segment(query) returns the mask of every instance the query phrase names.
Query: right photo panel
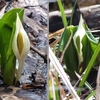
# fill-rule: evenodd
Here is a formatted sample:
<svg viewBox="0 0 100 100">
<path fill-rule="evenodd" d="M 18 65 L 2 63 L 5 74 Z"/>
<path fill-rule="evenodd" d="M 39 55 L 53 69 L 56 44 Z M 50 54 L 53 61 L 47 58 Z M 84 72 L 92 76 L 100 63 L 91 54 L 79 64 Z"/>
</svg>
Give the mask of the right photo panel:
<svg viewBox="0 0 100 100">
<path fill-rule="evenodd" d="M 48 82 L 48 99 L 51 100 L 100 100 L 100 1 L 98 0 L 49 0 L 49 37 L 48 35 L 49 42 L 49 46 L 48 48 L 49 52 L 48 57 L 49 55 Z"/>
</svg>

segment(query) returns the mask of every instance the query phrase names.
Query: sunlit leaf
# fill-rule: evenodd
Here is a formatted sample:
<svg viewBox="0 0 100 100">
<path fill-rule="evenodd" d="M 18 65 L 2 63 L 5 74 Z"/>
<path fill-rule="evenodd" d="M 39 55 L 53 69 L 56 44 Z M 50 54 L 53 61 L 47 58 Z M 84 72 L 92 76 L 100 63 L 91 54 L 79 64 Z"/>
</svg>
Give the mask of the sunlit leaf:
<svg viewBox="0 0 100 100">
<path fill-rule="evenodd" d="M 74 71 L 78 72 L 78 58 L 76 49 L 73 42 L 73 39 L 72 39 L 65 53 L 64 57 L 64 61 L 66 65 L 68 73 L 72 79 L 74 77 L 75 79 L 75 75 Z M 70 26 L 66 28 L 64 32 L 65 32 L 63 38 L 63 49 L 64 49 L 66 45 L 71 34 L 74 34 L 77 28 L 77 27 Z"/>
<path fill-rule="evenodd" d="M 14 33 L 12 32 L 14 32 L 13 28 L 15 21 L 16 17 L 16 13 L 17 13 L 19 14 L 21 19 L 22 19 L 23 15 L 23 9 L 14 9 L 10 11 L 5 14 L 4 15 L 1 20 L 0 23 L 0 46 L 1 62 L 1 68 L 3 76 L 4 83 L 8 84 L 9 85 L 13 85 L 14 81 L 15 73 L 15 66 L 16 62 L 15 64 L 16 61 L 15 56 L 12 49 L 12 42 Z"/>
</svg>

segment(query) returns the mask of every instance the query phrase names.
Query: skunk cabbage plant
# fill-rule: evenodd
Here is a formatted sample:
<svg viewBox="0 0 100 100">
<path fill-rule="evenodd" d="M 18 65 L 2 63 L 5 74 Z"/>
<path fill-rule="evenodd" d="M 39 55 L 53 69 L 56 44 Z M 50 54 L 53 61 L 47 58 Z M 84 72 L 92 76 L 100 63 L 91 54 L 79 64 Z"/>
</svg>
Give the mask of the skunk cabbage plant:
<svg viewBox="0 0 100 100">
<path fill-rule="evenodd" d="M 14 8 L 16 9 L 13 9 L 4 14 L 0 20 L 0 57 L 1 55 L 0 61 L 2 74 L 4 83 L 8 85 L 13 85 L 14 83 L 15 76 L 16 64 L 16 58 L 13 52 L 12 47 L 12 43 L 14 35 L 14 28 L 15 24 L 14 24 L 16 20 L 16 14 L 17 12 L 19 16 L 22 21 L 24 10 L 19 8 Z"/>
</svg>

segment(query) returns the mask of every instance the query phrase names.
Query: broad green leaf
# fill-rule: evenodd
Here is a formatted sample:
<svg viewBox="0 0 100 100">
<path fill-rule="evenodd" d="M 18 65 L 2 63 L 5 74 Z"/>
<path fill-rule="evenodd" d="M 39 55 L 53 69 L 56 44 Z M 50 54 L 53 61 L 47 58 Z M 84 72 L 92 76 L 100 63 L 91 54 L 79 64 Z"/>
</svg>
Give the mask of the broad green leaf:
<svg viewBox="0 0 100 100">
<path fill-rule="evenodd" d="M 8 85 L 13 85 L 14 81 L 15 73 L 15 65 L 16 59 L 12 49 L 12 42 L 14 34 L 15 29 L 15 25 L 14 25 L 16 18 L 16 14 L 17 12 L 20 16 L 20 19 L 22 19 L 23 15 L 23 9 L 14 9 L 10 11 L 5 14 L 2 18 L 0 22 L 0 45 L 1 49 L 0 47 L 1 61 L 1 68 L 3 76 L 4 83 L 6 83 Z"/>
<path fill-rule="evenodd" d="M 91 49 L 91 45 L 89 40 L 86 35 L 85 35 L 82 40 L 82 44 L 83 46 L 82 50 L 83 54 L 83 63 L 84 67 L 83 65 L 83 71 L 84 71 L 88 64 L 93 54 L 93 50 Z"/>
<path fill-rule="evenodd" d="M 22 21 L 24 10 L 19 8 L 14 8 L 16 9 L 13 9 L 4 14 L 4 15 L 1 20 L 0 23 L 0 28 L 5 24 L 12 28 L 13 28 L 13 23 L 15 22 L 16 18 L 16 13 L 18 12 L 20 18 Z"/>
<path fill-rule="evenodd" d="M 73 83 L 74 84 L 75 80 L 76 82 L 77 77 L 73 70 L 72 70 L 65 68 L 64 67 L 64 71 L 70 76 L 72 84 Z"/>
<path fill-rule="evenodd" d="M 87 66 L 90 60 L 98 45 L 99 44 L 92 40 L 91 42 L 91 37 L 87 36 L 87 34 L 83 37 L 82 41 L 83 49 L 82 47 L 83 56 L 84 60 L 83 58 L 84 62 L 83 60 L 84 65 L 83 69 L 85 69 Z M 97 58 L 93 65 L 96 64 L 98 64 L 98 61 Z M 92 34 L 92 33 L 91 32 L 91 34 Z"/>
<path fill-rule="evenodd" d="M 2 34 L 2 41 L 1 50 L 2 48 L 1 55 L 1 66 L 3 77 L 4 82 L 9 85 L 12 85 L 14 81 L 15 69 L 15 65 L 16 63 L 15 62 L 16 60 L 12 50 L 12 37 L 13 39 L 12 29 L 9 27 L 5 25 L 4 25 L 0 31 Z M 4 31 L 5 35 L 3 33 Z"/>
<path fill-rule="evenodd" d="M 86 35 L 91 45 L 91 49 L 93 50 L 93 53 L 97 47 L 97 46 L 99 42 L 99 40 L 98 40 L 92 35 L 91 31 L 85 23 L 84 26 L 84 27 L 86 31 Z"/>
<path fill-rule="evenodd" d="M 93 65 L 97 58 L 100 52 L 100 43 L 99 43 L 91 58 L 89 62 L 85 71 L 85 73 L 82 78 L 82 80 L 79 85 L 79 88 L 82 88 L 91 70 L 93 66 Z M 78 94 L 80 94 L 80 91 L 78 91 Z"/>
<path fill-rule="evenodd" d="M 75 75 L 74 71 L 78 72 L 78 57 L 76 49 L 73 42 L 73 39 L 72 39 L 65 53 L 64 57 L 64 61 L 66 65 L 68 72 L 71 78 L 73 78 L 73 74 L 75 77 Z M 78 27 L 71 26 L 69 27 L 67 27 L 64 32 L 65 32 L 63 38 L 63 49 L 64 49 L 69 39 L 70 35 L 75 33 L 77 28 Z"/>
<path fill-rule="evenodd" d="M 98 43 L 99 41 L 93 36 L 91 32 L 87 32 L 88 31 L 90 31 L 88 27 L 87 28 L 86 24 L 84 24 L 85 28 L 86 31 L 86 35 L 83 37 L 82 42 L 83 48 L 82 49 L 84 61 L 83 60 L 84 64 L 84 70 L 86 68 L 90 60 L 98 45 Z M 97 59 L 94 64 L 96 63 L 97 64 L 98 63 Z"/>
<path fill-rule="evenodd" d="M 16 18 L 16 13 L 18 12 L 20 18 L 22 21 L 24 10 L 19 8 L 14 8 L 16 9 L 13 9 L 6 13 L 4 15 L 0 21 L 0 30 L 3 29 L 1 28 L 5 26 L 3 25 L 5 25 L 10 28 L 13 28 L 13 23 L 15 22 Z M 8 32 L 4 33 L 5 32 L 1 33 L 0 31 L 0 45 L 2 45 L 2 35 L 1 37 L 2 33 L 5 37 L 5 34 L 8 35 L 7 39 L 8 41 L 10 36 L 6 33 Z M 0 49 L 0 53 L 2 50 L 3 49 Z M 5 40 L 6 40 L 6 39 L 5 38 Z"/>
</svg>

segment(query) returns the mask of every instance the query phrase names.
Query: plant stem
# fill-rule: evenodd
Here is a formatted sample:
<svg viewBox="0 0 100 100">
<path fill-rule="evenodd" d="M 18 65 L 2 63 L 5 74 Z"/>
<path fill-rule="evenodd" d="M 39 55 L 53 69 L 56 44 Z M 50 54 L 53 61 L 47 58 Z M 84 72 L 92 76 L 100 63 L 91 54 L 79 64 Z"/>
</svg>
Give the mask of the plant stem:
<svg viewBox="0 0 100 100">
<path fill-rule="evenodd" d="M 18 82 L 21 76 L 22 70 L 24 64 L 24 60 L 20 60 L 19 65 L 16 76 L 15 84 Z"/>
</svg>

